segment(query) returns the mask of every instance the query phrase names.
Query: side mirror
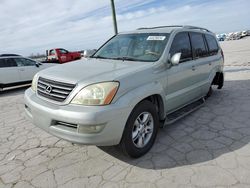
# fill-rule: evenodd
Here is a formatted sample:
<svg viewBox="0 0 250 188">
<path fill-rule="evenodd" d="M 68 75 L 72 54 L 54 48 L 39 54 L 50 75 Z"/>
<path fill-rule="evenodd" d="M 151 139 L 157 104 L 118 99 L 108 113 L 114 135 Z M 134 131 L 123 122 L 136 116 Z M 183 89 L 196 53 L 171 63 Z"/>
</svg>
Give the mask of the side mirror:
<svg viewBox="0 0 250 188">
<path fill-rule="evenodd" d="M 93 55 L 96 51 L 97 50 L 85 50 L 84 53 L 84 57 L 89 57 Z"/>
<path fill-rule="evenodd" d="M 170 61 L 172 65 L 178 65 L 180 61 L 181 55 L 181 53 L 177 53 L 175 54 L 171 57 Z"/>
<path fill-rule="evenodd" d="M 36 67 L 39 67 L 41 64 L 37 62 L 35 64 Z"/>
</svg>

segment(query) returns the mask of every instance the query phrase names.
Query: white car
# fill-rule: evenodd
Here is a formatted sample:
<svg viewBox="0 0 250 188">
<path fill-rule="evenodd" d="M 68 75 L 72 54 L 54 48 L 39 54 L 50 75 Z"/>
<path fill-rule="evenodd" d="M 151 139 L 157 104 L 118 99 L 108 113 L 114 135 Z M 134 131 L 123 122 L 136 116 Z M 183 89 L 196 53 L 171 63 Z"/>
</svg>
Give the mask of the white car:
<svg viewBox="0 0 250 188">
<path fill-rule="evenodd" d="M 250 30 L 247 30 L 247 36 L 250 36 Z"/>
<path fill-rule="evenodd" d="M 241 32 L 235 32 L 233 35 L 233 40 L 239 40 L 241 37 Z"/>
<path fill-rule="evenodd" d="M 234 33 L 233 32 L 229 33 L 226 37 L 226 40 L 233 40 L 233 37 Z"/>
<path fill-rule="evenodd" d="M 247 35 L 247 31 L 242 31 L 241 34 L 241 38 L 248 36 Z"/>
<path fill-rule="evenodd" d="M 0 91 L 7 89 L 10 89 L 31 84 L 31 81 L 35 74 L 41 70 L 52 66 L 56 64 L 54 64 L 40 63 L 28 58 L 25 58 L 21 56 L 13 54 L 3 54 L 1 55 L 0 56 Z"/>
</svg>

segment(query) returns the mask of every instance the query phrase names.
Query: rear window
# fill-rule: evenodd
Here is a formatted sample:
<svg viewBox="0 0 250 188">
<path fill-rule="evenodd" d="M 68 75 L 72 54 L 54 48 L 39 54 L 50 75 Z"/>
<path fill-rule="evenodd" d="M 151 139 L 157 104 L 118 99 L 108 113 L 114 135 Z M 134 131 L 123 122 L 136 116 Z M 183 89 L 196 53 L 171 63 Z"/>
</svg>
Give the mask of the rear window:
<svg viewBox="0 0 250 188">
<path fill-rule="evenodd" d="M 12 59 L 0 59 L 0 68 L 14 67 L 17 66 L 14 60 Z"/>
<path fill-rule="evenodd" d="M 219 48 L 216 40 L 215 37 L 211 36 L 213 35 L 207 35 L 206 33 L 205 37 L 208 45 L 209 55 L 216 55 L 218 52 Z"/>
<path fill-rule="evenodd" d="M 49 53 L 49 55 L 55 55 L 55 50 L 50 50 Z"/>
<path fill-rule="evenodd" d="M 192 32 L 194 33 L 190 33 L 191 41 L 193 49 L 194 57 L 195 58 L 204 57 L 208 55 L 208 54 L 205 43 L 203 37 L 204 36 L 200 33 L 196 33 Z"/>
</svg>

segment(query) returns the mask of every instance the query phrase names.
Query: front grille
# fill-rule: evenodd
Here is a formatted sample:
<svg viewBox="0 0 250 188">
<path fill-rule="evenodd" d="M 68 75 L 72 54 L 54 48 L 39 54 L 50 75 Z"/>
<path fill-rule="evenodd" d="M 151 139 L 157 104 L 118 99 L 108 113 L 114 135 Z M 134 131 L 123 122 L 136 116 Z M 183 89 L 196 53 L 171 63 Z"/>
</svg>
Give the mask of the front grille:
<svg viewBox="0 0 250 188">
<path fill-rule="evenodd" d="M 59 102 L 63 102 L 68 96 L 75 87 L 75 84 L 64 83 L 39 77 L 37 87 L 37 92 L 40 96 Z"/>
</svg>

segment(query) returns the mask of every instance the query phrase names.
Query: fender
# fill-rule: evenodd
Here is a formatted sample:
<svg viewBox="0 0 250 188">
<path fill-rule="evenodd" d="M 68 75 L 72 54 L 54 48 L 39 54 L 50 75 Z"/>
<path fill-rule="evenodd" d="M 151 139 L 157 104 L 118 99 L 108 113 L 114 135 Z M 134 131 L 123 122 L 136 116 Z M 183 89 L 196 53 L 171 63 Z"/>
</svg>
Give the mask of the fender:
<svg viewBox="0 0 250 188">
<path fill-rule="evenodd" d="M 159 81 L 153 81 L 155 82 L 148 83 L 142 86 L 134 88 L 135 89 L 130 90 L 117 98 L 114 102 L 113 100 L 114 103 L 117 102 L 120 104 L 126 105 L 133 109 L 136 105 L 144 99 L 150 96 L 154 95 L 158 95 L 160 96 L 162 100 L 160 101 L 163 103 L 161 111 L 160 117 L 161 119 L 165 118 L 166 111 L 166 107 L 165 94 L 164 90 L 162 86 Z"/>
<path fill-rule="evenodd" d="M 212 84 L 217 72 L 219 72 L 219 67 L 217 66 L 213 68 L 210 72 L 209 76 L 208 81 L 210 85 L 209 86 Z"/>
</svg>

